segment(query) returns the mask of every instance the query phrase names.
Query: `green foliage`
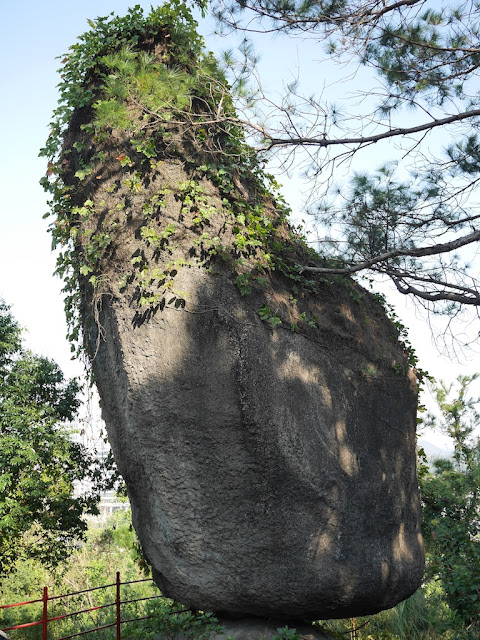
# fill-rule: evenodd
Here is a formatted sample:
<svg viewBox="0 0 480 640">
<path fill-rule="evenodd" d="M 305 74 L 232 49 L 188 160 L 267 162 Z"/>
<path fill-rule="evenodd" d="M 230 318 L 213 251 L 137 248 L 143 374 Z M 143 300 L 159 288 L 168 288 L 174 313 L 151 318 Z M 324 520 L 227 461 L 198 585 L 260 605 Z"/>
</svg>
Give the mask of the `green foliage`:
<svg viewBox="0 0 480 640">
<path fill-rule="evenodd" d="M 146 15 L 138 4 L 123 18 L 113 14 L 90 21 L 91 30 L 80 36 L 78 43 L 72 45 L 62 61 L 59 106 L 55 111 L 49 138 L 40 155 L 48 157 L 55 172 L 62 169 L 57 165 L 61 152 L 63 135 L 75 110 L 94 104 L 96 119 L 92 125 L 84 125 L 92 131 L 96 128 L 115 127 L 127 129 L 132 123 L 123 100 L 128 97 L 135 97 L 146 109 L 155 113 L 162 112 L 164 118 L 170 119 L 176 111 L 180 112 L 189 107 L 194 94 L 199 98 L 205 83 L 198 80 L 208 73 L 212 82 L 223 84 L 224 78 L 210 54 L 204 54 L 203 41 L 196 31 L 197 25 L 186 3 L 176 0 L 170 0 Z M 168 48 L 164 51 L 162 63 L 156 62 L 153 57 L 137 47 L 149 38 L 153 39 L 163 34 L 168 40 Z M 210 86 L 204 91 L 211 91 L 214 87 Z"/>
<path fill-rule="evenodd" d="M 300 319 L 304 322 L 309 326 L 313 328 L 317 328 L 317 323 L 315 319 L 316 318 L 310 318 L 306 312 L 302 312 L 300 315 Z"/>
<path fill-rule="evenodd" d="M 297 633 L 296 629 L 287 626 L 280 628 L 278 628 L 276 633 L 273 638 L 273 640 L 297 640 L 301 637 L 299 633 Z"/>
<path fill-rule="evenodd" d="M 235 122 L 235 114 L 224 76 L 212 56 L 204 51 L 202 39 L 196 34 L 196 24 L 186 4 L 174 0 L 152 11 L 147 17 L 137 5 L 124 19 L 112 16 L 97 19 L 63 59 L 60 101 L 46 146 L 41 153 L 49 158 L 47 175 L 41 183 L 51 195 L 50 208 L 55 219 L 51 226 L 54 247 L 63 247 L 57 262 L 57 272 L 65 281 L 65 306 L 72 344 L 77 342 L 81 333 L 80 310 L 85 290 L 85 280 L 101 295 L 106 282 L 101 267 L 110 254 L 113 233 L 130 217 L 128 199 L 117 203 L 115 210 L 101 212 L 102 202 L 95 205 L 89 197 L 82 196 L 89 188 L 83 184 L 94 178 L 98 185 L 103 178 L 101 166 L 106 154 L 98 148 L 113 130 L 125 132 L 130 139 L 130 149 L 122 147 L 116 159 L 125 171 L 122 180 L 108 186 L 107 193 L 114 193 L 123 184 L 132 198 L 142 195 L 150 172 L 155 172 L 172 146 L 172 135 L 178 128 L 202 142 L 207 139 L 204 121 L 210 121 L 221 105 L 222 127 L 208 126 L 210 143 L 223 148 L 222 162 L 199 167 L 199 177 L 206 174 L 220 189 L 224 207 L 237 222 L 232 257 L 258 255 L 257 266 L 261 270 L 271 265 L 269 251 L 256 251 L 269 240 L 274 227 L 263 211 L 262 201 L 267 193 L 265 183 L 271 180 L 261 172 L 256 156 L 244 143 L 242 129 Z M 172 289 L 177 260 L 164 270 L 150 269 L 145 251 L 136 251 L 131 258 L 132 272 L 121 276 L 119 290 L 135 284 L 138 290 L 135 298 L 141 308 L 151 308 L 168 303 L 164 293 Z M 171 253 L 176 229 L 172 222 L 158 230 L 157 217 L 170 190 L 164 189 L 140 205 L 147 222 L 137 233 L 148 248 Z M 183 215 L 192 214 L 192 225 L 203 231 L 217 210 L 198 179 L 192 179 L 178 185 Z M 77 139 L 70 148 L 64 148 L 64 135 L 73 115 L 88 106 L 92 108 L 92 123 L 81 124 L 81 129 L 98 147 Z M 232 176 L 235 171 L 250 176 L 257 195 L 254 205 L 236 198 Z M 201 259 L 206 260 L 218 254 L 220 241 L 202 233 L 192 250 L 201 249 Z M 146 49 L 145 41 L 159 43 L 154 55 Z M 69 172 L 72 162 L 79 166 L 73 180 Z M 94 227 L 99 215 L 104 219 L 102 228 Z M 138 161 L 139 153 L 147 164 Z"/>
<path fill-rule="evenodd" d="M 213 614 L 200 611 L 193 611 L 169 599 L 163 599 L 149 608 L 149 612 L 154 618 L 147 622 L 138 632 L 138 637 L 144 640 L 154 640 L 159 637 L 163 637 L 175 640 L 185 639 L 190 640 L 208 640 L 212 634 L 220 633 L 223 629 Z"/>
<path fill-rule="evenodd" d="M 194 94 L 195 82 L 195 77 L 178 67 L 169 68 L 164 63 L 156 63 L 153 57 L 143 52 L 136 52 L 125 46 L 121 51 L 104 57 L 102 61 L 108 67 L 110 72 L 104 88 L 106 95 L 112 97 L 106 100 L 101 100 L 94 105 L 97 119 L 94 124 L 101 128 L 108 126 L 126 129 L 134 128 L 134 122 L 129 119 L 126 105 L 123 101 L 130 95 L 135 95 L 149 112 L 157 115 L 162 114 L 163 121 L 168 121 L 175 113 L 184 111 L 188 109 Z M 118 120 L 117 113 L 125 118 Z M 110 111 L 113 117 L 109 118 Z"/>
<path fill-rule="evenodd" d="M 62 59 L 62 81 L 59 86 L 60 90 L 59 104 L 54 113 L 54 119 L 51 125 L 51 134 L 41 154 L 53 158 L 60 152 L 63 133 L 70 120 L 74 110 L 92 103 L 95 98 L 95 86 L 85 87 L 101 59 L 112 60 L 111 55 L 119 50 L 138 45 L 141 38 L 154 37 L 160 33 L 168 33 L 171 40 L 170 56 L 174 58 L 177 64 L 187 65 L 190 61 L 193 52 L 198 52 L 202 46 L 202 40 L 196 31 L 196 25 L 186 4 L 178 0 L 172 0 L 152 10 L 149 16 L 145 19 L 142 8 L 138 5 L 131 9 L 126 16 L 122 17 L 111 14 L 89 22 L 91 29 L 80 36 L 78 42 L 71 46 L 68 52 Z M 108 74 L 108 66 L 104 72 Z"/>
<path fill-rule="evenodd" d="M 393 20 L 387 25 L 378 41 L 370 43 L 366 50 L 365 61 L 375 60 L 380 71 L 390 86 L 400 86 L 402 95 L 412 100 L 426 93 L 431 104 L 442 104 L 450 97 L 467 97 L 471 101 L 471 95 L 463 92 L 473 68 L 477 67 L 480 59 L 477 51 L 469 49 L 471 34 L 467 21 L 473 17 L 465 4 L 457 3 L 449 7 L 443 7 L 437 11 L 430 9 L 417 13 L 414 20 L 398 25 Z M 393 96 L 385 105 L 385 109 L 395 108 L 398 104 Z"/>
<path fill-rule="evenodd" d="M 274 328 L 282 323 L 282 321 L 279 316 L 275 312 L 274 314 L 266 304 L 257 311 L 261 319 L 269 324 Z"/>
<path fill-rule="evenodd" d="M 139 544 L 131 523 L 131 515 L 129 511 L 115 511 L 104 524 L 91 518 L 85 541 L 73 550 L 70 559 L 60 567 L 48 571 L 36 560 L 17 560 L 14 571 L 0 588 L 1 604 L 41 598 L 43 585 L 48 585 L 49 593 L 62 594 L 92 589 L 96 591 L 76 594 L 65 599 L 54 600 L 49 603 L 49 617 L 59 616 L 93 607 L 101 607 L 95 611 L 51 622 L 49 626 L 49 637 L 66 636 L 113 623 L 115 614 L 114 607 L 109 606 L 115 599 L 115 586 L 102 589 L 97 588 L 114 583 L 116 571 L 120 572 L 122 582 L 142 580 L 149 574 L 149 568 L 139 549 Z M 135 620 L 122 626 L 122 637 L 143 640 L 152 640 L 162 633 L 172 639 L 178 636 L 194 639 L 206 640 L 211 632 L 220 629 L 217 621 L 211 614 L 192 611 L 167 598 L 162 597 L 155 585 L 148 581 L 121 586 L 121 600 L 130 602 L 122 605 L 122 620 Z M 42 619 L 42 602 L 26 607 L 0 610 L 0 629 Z M 14 631 L 17 640 L 41 640 L 41 627 L 31 627 Z M 109 628 L 95 632 L 94 637 L 99 640 L 111 640 L 113 630 Z M 138 598 L 153 598 L 144 602 Z M 137 621 L 147 616 L 152 618 Z"/>
<path fill-rule="evenodd" d="M 362 173 L 355 173 L 350 181 L 350 190 L 343 197 L 343 206 L 336 208 L 328 208 L 323 212 L 318 212 L 319 219 L 322 218 L 327 227 L 340 223 L 347 241 L 347 247 L 343 255 L 344 262 L 350 263 L 360 259 L 368 259 L 400 249 L 407 250 L 412 249 L 423 241 L 426 234 L 433 234 L 445 224 L 452 224 L 456 216 L 455 205 L 451 205 L 448 201 L 438 203 L 435 209 L 435 216 L 412 222 L 412 211 L 419 211 L 427 206 L 428 201 L 439 196 L 440 187 L 432 173 L 421 179 L 410 179 L 405 182 L 400 181 L 396 174 L 397 165 L 392 163 L 378 169 L 374 174 Z M 394 256 L 388 261 L 391 267 L 401 269 L 405 261 L 402 256 Z M 408 263 L 410 269 L 419 268 L 420 262 L 411 257 Z"/>
<path fill-rule="evenodd" d="M 194 180 L 188 180 L 188 181 L 180 183 L 179 187 L 182 193 L 182 205 L 181 214 L 185 215 L 190 212 L 194 214 L 192 221 L 195 226 L 201 226 L 208 223 L 211 216 L 215 214 L 216 210 L 214 206 L 212 206 L 210 197 L 205 194 L 205 187 L 200 185 L 198 181 Z"/>
<path fill-rule="evenodd" d="M 21 331 L 4 302 L 0 300 L 0 576 L 8 575 L 19 558 L 36 558 L 46 565 L 53 566 L 64 560 L 70 552 L 72 543 L 83 537 L 86 529 L 84 514 L 97 512 L 99 470 L 85 449 L 71 440 L 69 423 L 74 417 L 79 405 L 78 395 L 79 387 L 77 380 L 66 381 L 56 363 L 23 350 L 21 343 Z M 88 479 L 93 481 L 92 489 L 84 495 L 74 497 L 74 483 Z"/>
<path fill-rule="evenodd" d="M 437 401 L 441 414 L 441 429 L 452 438 L 455 448 L 452 460 L 435 460 L 433 472 L 423 475 L 421 479 L 421 491 L 423 503 L 423 528 L 429 555 L 428 570 L 430 574 L 437 577 L 441 582 L 450 606 L 466 624 L 473 624 L 480 619 L 480 585 L 478 578 L 480 567 L 480 438 L 471 436 L 479 424 L 478 401 L 468 395 L 469 385 L 479 376 L 459 376 L 458 381 L 459 388 L 457 392 L 443 384 L 436 388 Z"/>
<path fill-rule="evenodd" d="M 118 128 L 126 130 L 130 128 L 132 123 L 126 105 L 115 98 L 111 98 L 109 99 L 96 102 L 94 106 L 96 119 L 95 124 L 98 128 L 105 127 Z M 77 170 L 76 176 L 81 177 L 78 172 Z"/>
<path fill-rule="evenodd" d="M 239 273 L 236 278 L 235 282 L 242 296 L 250 294 L 253 291 L 249 285 L 250 279 L 250 274 L 244 273 Z"/>
<path fill-rule="evenodd" d="M 363 640 L 477 640 L 476 630 L 472 627 L 469 629 L 448 606 L 444 593 L 437 581 L 429 581 L 409 598 L 391 609 L 383 611 L 373 616 L 341 620 L 321 621 L 317 623 L 321 630 L 336 640 L 348 639 Z"/>
</svg>

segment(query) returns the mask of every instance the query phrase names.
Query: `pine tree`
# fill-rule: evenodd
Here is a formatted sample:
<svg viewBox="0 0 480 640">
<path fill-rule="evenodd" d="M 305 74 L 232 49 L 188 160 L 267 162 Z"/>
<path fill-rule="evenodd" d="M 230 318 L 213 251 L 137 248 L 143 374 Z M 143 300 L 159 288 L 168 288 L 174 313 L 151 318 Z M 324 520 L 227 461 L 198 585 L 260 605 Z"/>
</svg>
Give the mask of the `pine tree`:
<svg viewBox="0 0 480 640">
<path fill-rule="evenodd" d="M 304 151 L 302 166 L 311 180 L 310 209 L 326 236 L 317 246 L 326 259 L 323 267 L 303 265 L 305 270 L 329 274 L 370 274 L 389 277 L 399 292 L 412 296 L 430 310 L 455 315 L 462 309 L 480 306 L 478 267 L 471 266 L 480 237 L 480 214 L 476 189 L 480 174 L 480 96 L 478 89 L 480 7 L 477 2 L 462 0 L 447 3 L 422 0 L 228 0 L 216 2 L 214 10 L 221 27 L 239 32 L 247 38 L 250 32 L 270 34 L 285 38 L 312 39 L 318 43 L 318 55 L 340 65 L 339 72 L 350 95 L 351 112 L 343 112 L 328 102 L 328 95 L 302 95 L 294 82 L 276 106 L 259 86 L 250 85 L 250 94 L 243 104 L 243 118 L 257 142 L 258 151 L 268 156 L 277 151 L 292 164 L 295 154 Z M 361 162 L 362 152 L 373 145 L 385 162 L 375 170 L 352 173 L 349 185 L 333 186 L 337 170 L 353 158 Z M 251 71 L 255 63 L 250 45 L 244 45 L 243 79 L 256 77 Z M 344 78 L 359 68 L 366 86 L 355 93 Z M 435 151 L 434 139 L 443 141 L 443 151 Z M 268 104 L 268 118 L 255 117 Z"/>
</svg>

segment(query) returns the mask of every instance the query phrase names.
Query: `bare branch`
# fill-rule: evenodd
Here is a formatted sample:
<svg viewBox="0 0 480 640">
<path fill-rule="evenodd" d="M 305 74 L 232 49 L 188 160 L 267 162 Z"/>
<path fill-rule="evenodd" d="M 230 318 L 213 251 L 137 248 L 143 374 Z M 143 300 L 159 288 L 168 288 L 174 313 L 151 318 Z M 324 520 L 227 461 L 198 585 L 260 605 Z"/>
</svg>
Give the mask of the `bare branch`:
<svg viewBox="0 0 480 640">
<path fill-rule="evenodd" d="M 418 289 L 408 284 L 403 285 L 397 279 L 392 277 L 392 279 L 396 287 L 399 292 L 406 295 L 410 294 L 422 299 L 433 302 L 446 301 L 456 302 L 461 304 L 477 306 L 480 305 L 480 293 L 477 292 L 475 296 L 468 296 L 453 292 L 444 290 L 439 292 L 430 292 Z"/>
<path fill-rule="evenodd" d="M 435 119 L 430 122 L 412 127 L 391 129 L 383 133 L 374 135 L 351 138 L 328 139 L 324 138 L 292 137 L 283 139 L 271 137 L 267 132 L 263 131 L 263 133 L 268 140 L 267 151 L 274 147 L 293 145 L 298 146 L 308 146 L 313 145 L 321 147 L 327 147 L 335 145 L 348 145 L 374 143 L 386 139 L 398 136 L 404 136 L 428 130 L 463 120 L 480 116 L 480 109 L 476 109 L 439 119 Z"/>
<path fill-rule="evenodd" d="M 429 247 L 409 249 L 399 249 L 376 256 L 357 264 L 348 267 L 338 268 L 317 267 L 302 265 L 300 266 L 301 270 L 315 273 L 349 275 L 364 270 L 368 269 L 380 263 L 385 263 L 397 257 L 422 257 L 450 252 L 458 249 L 463 246 L 480 240 L 480 231 L 475 231 L 470 234 L 446 243 L 436 244 Z"/>
<path fill-rule="evenodd" d="M 390 277 L 402 281 L 406 279 L 412 279 L 416 282 L 420 282 L 441 287 L 445 289 L 450 289 L 467 294 L 478 297 L 479 293 L 476 289 L 452 283 L 429 276 L 427 277 L 418 275 L 418 273 L 413 274 L 407 271 L 401 272 L 388 266 L 388 270 L 381 271 Z"/>
</svg>

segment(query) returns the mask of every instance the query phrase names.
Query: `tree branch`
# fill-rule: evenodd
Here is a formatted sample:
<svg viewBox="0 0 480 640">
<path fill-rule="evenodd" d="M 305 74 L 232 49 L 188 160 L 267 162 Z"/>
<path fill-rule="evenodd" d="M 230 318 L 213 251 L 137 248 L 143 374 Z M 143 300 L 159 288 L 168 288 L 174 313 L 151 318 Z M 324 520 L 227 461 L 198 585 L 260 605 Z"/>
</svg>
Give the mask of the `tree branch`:
<svg viewBox="0 0 480 640">
<path fill-rule="evenodd" d="M 406 295 L 410 294 L 422 299 L 433 302 L 442 301 L 446 300 L 463 304 L 478 306 L 480 305 L 480 293 L 477 293 L 473 296 L 468 296 L 457 293 L 447 291 L 443 291 L 434 293 L 420 290 L 408 284 L 402 285 L 396 278 L 392 277 L 392 279 L 398 291 L 403 294 Z"/>
<path fill-rule="evenodd" d="M 374 135 L 354 138 L 331 139 L 325 138 L 294 137 L 286 138 L 275 138 L 264 132 L 264 134 L 268 141 L 266 148 L 268 150 L 274 147 L 294 145 L 297 146 L 308 146 L 313 145 L 321 147 L 327 147 L 335 145 L 364 144 L 377 142 L 381 140 L 393 137 L 407 135 L 424 131 L 474 117 L 480 116 L 480 108 L 460 113 L 445 118 L 435 119 L 431 122 L 413 127 L 392 129 L 383 133 Z"/>
<path fill-rule="evenodd" d="M 437 285 L 446 289 L 454 289 L 464 294 L 470 294 L 475 297 L 479 295 L 478 291 L 469 287 L 451 283 L 431 277 L 425 277 L 407 272 L 401 272 L 389 267 L 388 270 L 381 271 L 393 279 L 395 278 L 400 281 L 404 281 L 406 279 L 412 279 L 418 282 L 426 283 L 430 285 Z"/>
<path fill-rule="evenodd" d="M 363 22 L 367 24 L 373 21 L 377 21 L 385 15 L 393 11 L 418 4 L 423 4 L 425 0 L 399 0 L 390 6 L 384 6 L 378 10 L 372 9 L 354 11 L 333 16 L 322 14 L 315 16 L 303 16 L 293 13 L 288 10 L 276 9 L 262 9 L 262 2 L 236 2 L 244 9 L 252 11 L 260 20 L 264 18 L 274 21 L 282 22 L 284 23 L 274 28 L 258 30 L 248 27 L 242 27 L 235 21 L 226 18 L 224 3 L 220 0 L 219 5 L 220 9 L 215 12 L 218 20 L 232 28 L 245 32 L 268 33 L 283 31 L 294 28 L 300 29 L 304 31 L 327 25 L 342 25 L 348 23 L 358 24 Z"/>
<path fill-rule="evenodd" d="M 449 242 L 433 245 L 429 247 L 408 249 L 399 249 L 376 256 L 357 264 L 348 267 L 338 268 L 317 267 L 300 265 L 301 271 L 306 271 L 315 273 L 328 274 L 349 275 L 372 267 L 377 264 L 399 257 L 422 257 L 432 255 L 436 255 L 453 251 L 463 246 L 480 240 L 480 231 L 475 231 L 470 234 Z"/>
</svg>

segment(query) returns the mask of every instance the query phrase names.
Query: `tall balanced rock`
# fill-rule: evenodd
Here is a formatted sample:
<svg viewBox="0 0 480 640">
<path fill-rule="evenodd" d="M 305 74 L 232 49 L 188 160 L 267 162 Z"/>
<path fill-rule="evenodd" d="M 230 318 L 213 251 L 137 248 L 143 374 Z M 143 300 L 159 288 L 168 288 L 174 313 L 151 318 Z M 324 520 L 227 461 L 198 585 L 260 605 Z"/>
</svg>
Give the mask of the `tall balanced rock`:
<svg viewBox="0 0 480 640">
<path fill-rule="evenodd" d="M 82 46 L 72 49 L 65 78 L 79 90 L 66 92 L 71 109 L 61 152 L 54 144 L 64 132 L 55 129 L 46 151 L 51 157 L 49 185 L 57 218 L 53 226 L 54 240 L 66 246 L 58 267 L 66 278 L 67 309 L 75 337 L 77 312 L 102 400 L 103 413 L 118 467 L 128 486 L 135 528 L 162 592 L 188 605 L 217 613 L 293 619 L 314 619 L 362 615 L 393 606 L 418 588 L 424 571 L 415 455 L 416 383 L 396 331 L 377 299 L 350 280 L 311 278 L 299 265 L 322 265 L 326 259 L 312 252 L 287 224 L 285 210 L 269 192 L 268 182 L 242 138 L 225 82 L 211 57 L 204 54 L 186 11 L 180 20 L 176 4 L 163 6 L 144 19 L 136 8 L 126 19 L 101 19 Z M 84 75 L 71 79 L 82 54 Z"/>
</svg>

